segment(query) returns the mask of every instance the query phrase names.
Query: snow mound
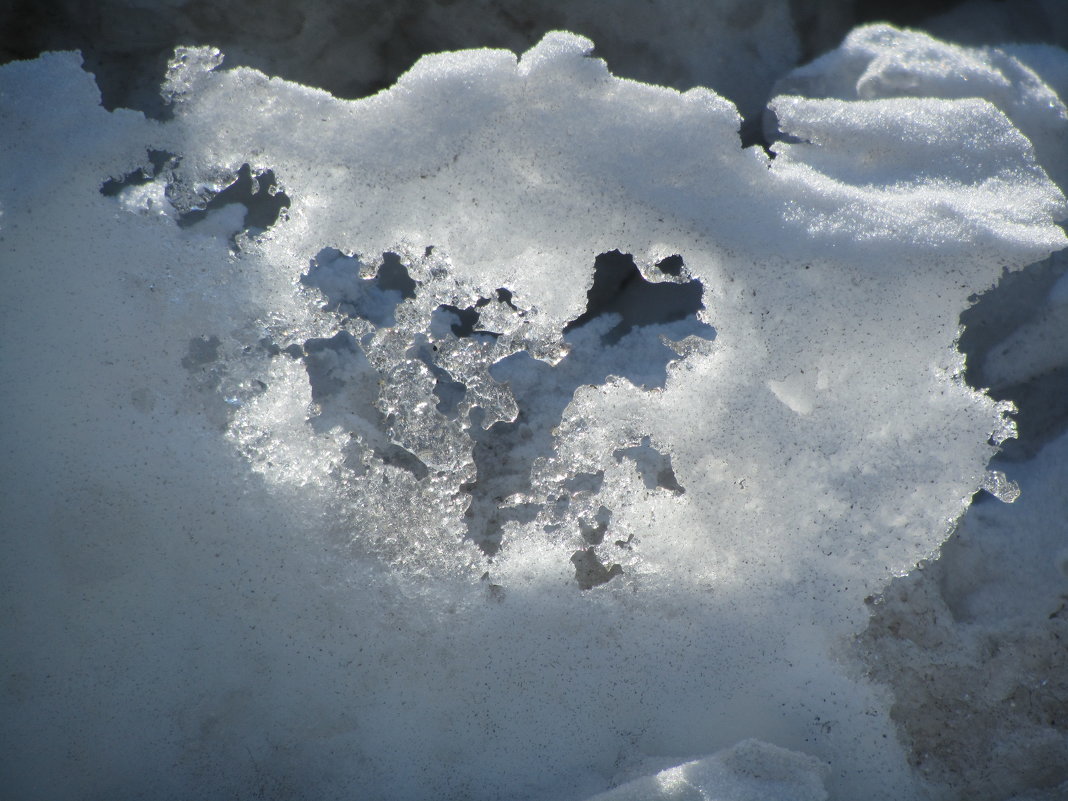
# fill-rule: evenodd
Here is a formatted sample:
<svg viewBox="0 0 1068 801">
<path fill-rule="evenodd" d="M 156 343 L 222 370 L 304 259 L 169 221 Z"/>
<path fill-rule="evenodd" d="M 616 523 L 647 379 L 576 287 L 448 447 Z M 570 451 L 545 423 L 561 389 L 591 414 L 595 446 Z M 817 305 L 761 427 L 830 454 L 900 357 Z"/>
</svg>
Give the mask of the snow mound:
<svg viewBox="0 0 1068 801">
<path fill-rule="evenodd" d="M 213 48 L 179 49 L 164 87 L 175 116 L 164 124 L 100 108 L 98 93 L 70 53 L 0 68 L 0 118 L 14 132 L 0 147 L 0 201 L 5 292 L 0 299 L 7 419 L 2 526 L 17 533 L 1 573 L 16 649 L 3 649 L 11 686 L 0 719 L 16 791 L 64 798 L 136 787 L 158 799 L 247 793 L 250 786 L 289 796 L 578 799 L 608 789 L 611 777 L 655 757 L 732 752 L 681 770 L 682 780 L 752 792 L 780 766 L 802 798 L 819 797 L 809 758 L 831 765 L 826 789 L 835 796 L 894 799 L 921 792 L 889 719 L 887 702 L 840 647 L 867 622 L 863 599 L 937 549 L 980 485 L 995 444 L 1010 435 L 1009 408 L 964 385 L 956 319 L 972 292 L 1063 245 L 1064 200 L 1008 117 L 986 100 L 777 100 L 781 128 L 795 139 L 775 157 L 739 144 L 736 107 L 707 89 L 679 92 L 612 77 L 586 38 L 555 32 L 521 57 L 491 49 L 426 57 L 386 92 L 352 102 L 243 68 L 222 71 Z"/>
</svg>

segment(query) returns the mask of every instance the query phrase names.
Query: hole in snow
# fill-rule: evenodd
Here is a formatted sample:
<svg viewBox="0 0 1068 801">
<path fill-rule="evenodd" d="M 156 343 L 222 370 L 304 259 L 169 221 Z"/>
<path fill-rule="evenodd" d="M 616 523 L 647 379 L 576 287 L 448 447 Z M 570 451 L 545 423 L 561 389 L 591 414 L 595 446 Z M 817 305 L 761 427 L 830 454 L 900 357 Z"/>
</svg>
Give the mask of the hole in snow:
<svg viewBox="0 0 1068 801">
<path fill-rule="evenodd" d="M 616 564 L 606 567 L 591 547 L 576 552 L 572 555 L 571 560 L 575 567 L 575 578 L 581 590 L 588 590 L 606 583 L 615 577 L 623 574 L 622 566 Z"/>
<path fill-rule="evenodd" d="M 641 273 L 630 254 L 613 251 L 599 255 L 595 262 L 594 282 L 587 294 L 587 311 L 563 328 L 565 335 L 603 315 L 616 314 L 620 319 L 616 325 L 602 335 L 602 342 L 607 345 L 614 344 L 634 328 L 678 321 L 694 316 L 705 306 L 702 302 L 703 288 L 699 281 L 693 280 L 685 283 L 663 282 L 650 282 Z M 680 275 L 683 264 L 681 257 L 669 257 L 658 265 L 665 275 Z"/>
<path fill-rule="evenodd" d="M 684 266 L 682 256 L 677 254 L 665 258 L 656 264 L 657 268 L 663 273 L 675 277 L 680 277 Z"/>
<path fill-rule="evenodd" d="M 492 302 L 488 299 L 480 298 L 476 304 L 463 309 L 450 305 L 444 304 L 436 308 L 432 322 L 432 330 L 436 335 L 441 336 L 446 326 L 456 338 L 464 338 L 479 335 L 498 338 L 500 333 L 488 330 L 476 328 L 481 316 L 477 310 Z M 506 303 L 513 308 L 512 303 Z"/>
<path fill-rule="evenodd" d="M 410 299 L 415 297 L 417 284 L 410 276 L 403 264 L 399 255 L 393 252 L 385 252 L 382 256 L 382 261 L 377 273 L 377 278 L 380 289 L 384 291 L 393 291 L 399 293 L 402 299 Z"/>
<path fill-rule="evenodd" d="M 497 422 L 483 431 L 480 410 L 472 410 L 473 459 L 477 478 L 462 488 L 472 495 L 467 514 L 468 535 L 488 556 L 498 552 L 505 523 L 529 520 L 545 506 L 528 499 L 532 468 L 538 457 L 552 457 L 555 447 L 554 430 L 579 386 L 605 384 L 611 375 L 623 377 L 645 390 L 665 385 L 668 364 L 682 357 L 666 343 L 693 335 L 712 340 L 715 330 L 695 317 L 702 308 L 703 287 L 697 279 L 683 283 L 646 281 L 631 256 L 614 251 L 597 257 L 593 287 L 588 293 L 588 311 L 564 328 L 572 349 L 554 366 L 521 351 L 496 361 L 489 371 L 494 380 L 509 385 L 520 411 L 514 422 Z M 655 450 L 646 438 L 642 444 L 616 453 L 633 459 L 649 488 L 661 487 L 679 495 L 684 491 L 676 479 L 669 458 Z M 562 488 L 573 494 L 598 491 L 604 474 L 578 474 Z M 608 521 L 594 519 L 579 526 L 586 542 L 599 544 L 603 540 Z M 467 325 L 460 330 L 468 335 L 476 334 L 478 303 L 468 311 Z M 683 267 L 681 256 L 662 261 L 664 274 Z M 556 505 L 564 509 L 569 501 L 556 499 Z M 452 307 L 450 320 L 461 320 Z M 510 292 L 504 301 L 512 306 Z"/>
<path fill-rule="evenodd" d="M 190 227 L 205 220 L 212 213 L 232 204 L 242 204 L 245 208 L 243 229 L 251 233 L 261 233 L 276 223 L 284 210 L 290 206 L 290 198 L 280 190 L 272 170 L 267 170 L 254 176 L 247 162 L 240 168 L 234 181 L 217 193 L 209 194 L 209 199 L 203 205 L 180 214 L 178 220 L 179 227 Z"/>
<path fill-rule="evenodd" d="M 494 555 L 500 548 L 504 524 L 510 521 L 531 522 L 539 510 L 538 506 L 522 500 L 522 495 L 530 489 L 530 477 L 535 458 L 552 456 L 551 422 L 541 415 L 529 416 L 521 404 L 518 416 L 514 422 L 498 422 L 486 429 L 481 428 L 482 410 L 476 407 L 471 413 L 471 432 L 475 440 L 473 457 L 476 468 L 476 480 L 461 487 L 471 494 L 471 502 L 466 513 L 468 535 L 486 555 Z M 526 356 L 531 363 L 541 365 L 545 364 Z M 560 409 L 561 415 L 566 402 Z"/>
<path fill-rule="evenodd" d="M 327 308 L 366 320 L 378 327 L 391 327 L 395 325 L 395 310 L 404 300 L 415 297 L 416 282 L 412 279 L 396 254 L 385 253 L 374 275 L 366 275 L 368 267 L 359 257 L 329 247 L 323 249 L 311 260 L 308 272 L 301 276 L 301 283 L 319 290 L 327 298 Z"/>
<path fill-rule="evenodd" d="M 177 162 L 176 156 L 170 152 L 155 150 L 147 150 L 149 164 L 127 174 L 121 180 L 111 179 L 104 182 L 100 190 L 101 194 L 107 197 L 115 197 L 128 187 L 144 185 L 152 181 L 165 169 L 173 168 Z"/>
<path fill-rule="evenodd" d="M 598 510 L 592 521 L 584 519 L 580 519 L 579 524 L 581 534 L 584 540 L 590 545 L 598 545 L 602 543 L 608 530 L 612 517 L 612 513 L 610 509 L 602 505 Z"/>
<path fill-rule="evenodd" d="M 668 490 L 678 495 L 684 494 L 685 490 L 678 482 L 671 464 L 671 456 L 663 453 L 650 445 L 650 437 L 643 436 L 639 445 L 614 450 L 613 455 L 618 462 L 625 458 L 630 459 L 634 464 L 646 487 L 651 490 L 659 488 Z"/>
<path fill-rule="evenodd" d="M 513 293 L 509 290 L 505 288 L 498 288 L 496 291 L 496 296 L 498 301 L 505 304 L 514 311 L 519 311 L 518 307 L 513 302 Z"/>
<path fill-rule="evenodd" d="M 442 327 L 442 323 L 448 326 L 454 336 L 459 338 L 470 337 L 474 332 L 474 326 L 478 323 L 479 313 L 472 307 L 463 309 L 450 305 L 441 305 L 435 312 L 436 321 L 432 323 L 432 327 Z"/>
<path fill-rule="evenodd" d="M 304 361 L 311 388 L 313 401 L 320 402 L 344 388 L 347 375 L 339 369 L 348 357 L 363 356 L 354 338 L 350 333 L 343 331 L 330 338 L 315 338 L 307 340 L 303 345 Z"/>
<path fill-rule="evenodd" d="M 209 337 L 195 337 L 190 340 L 186 356 L 181 359 L 181 365 L 188 370 L 194 370 L 218 360 L 221 342 L 217 336 L 213 335 Z"/>
</svg>

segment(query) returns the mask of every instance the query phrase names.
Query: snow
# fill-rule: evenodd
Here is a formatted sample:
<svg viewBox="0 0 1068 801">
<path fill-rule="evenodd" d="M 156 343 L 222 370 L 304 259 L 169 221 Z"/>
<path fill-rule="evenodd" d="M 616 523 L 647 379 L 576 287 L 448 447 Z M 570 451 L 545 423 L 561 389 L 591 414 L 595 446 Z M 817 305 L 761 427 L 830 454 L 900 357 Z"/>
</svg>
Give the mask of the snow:
<svg viewBox="0 0 1068 801">
<path fill-rule="evenodd" d="M 1011 431 L 1010 406 L 966 385 L 958 319 L 977 293 L 1062 247 L 1064 105 L 1044 76 L 1061 74 L 1061 50 L 970 49 L 878 25 L 779 82 L 772 153 L 741 144 L 736 106 L 708 88 L 683 92 L 615 77 L 583 36 L 553 32 L 525 54 L 479 49 L 424 57 L 389 90 L 352 102 L 244 67 L 223 70 L 217 48 L 179 47 L 163 85 L 174 116 L 163 122 L 126 110 L 107 111 L 76 53 L 52 53 L 0 69 L 0 254 L 5 465 L 0 506 L 8 553 L 3 563 L 6 786 L 21 797 L 267 795 L 316 798 L 942 798 L 946 787 L 997 798 L 1062 782 L 1063 734 L 1004 712 L 1005 686 L 1023 670 L 1043 715 L 1057 705 L 1056 604 L 1064 583 L 1063 435 L 1003 479 L 988 462 Z M 930 716 L 900 710 L 943 700 L 963 675 L 983 670 L 980 645 L 1015 628 L 1028 658 L 1002 657 L 984 691 L 954 709 L 979 717 L 937 766 L 915 770 L 911 755 L 939 740 Z M 984 372 L 1009 387 L 1062 365 L 1063 277 L 1038 312 L 986 356 Z M 943 641 L 887 637 L 930 608 L 945 609 Z M 913 571 L 954 533 L 942 554 L 943 595 Z M 251 223 L 255 204 L 284 195 L 288 206 L 266 230 Z M 1012 758 L 985 788 L 968 771 L 1004 751 Z M 253 188 L 243 200 L 204 208 L 246 172 Z M 980 486 L 1012 498 L 1014 480 L 1024 492 L 1014 506 L 971 502 Z M 917 688 L 933 658 L 959 667 Z"/>
<path fill-rule="evenodd" d="M 674 799 L 702 799 L 729 798 L 733 801 L 825 801 L 827 794 L 821 779 L 821 767 L 818 761 L 753 740 L 746 740 L 714 756 L 665 769 L 652 776 L 640 778 L 625 783 L 608 792 L 592 797 L 589 801 L 668 801 Z"/>
<path fill-rule="evenodd" d="M 1035 45 L 1006 45 L 999 47 L 965 47 L 942 41 L 922 32 L 903 30 L 880 24 L 855 28 L 838 48 L 788 74 L 775 85 L 776 93 L 853 100 L 880 100 L 894 98 L 937 98 L 950 99 L 981 98 L 995 105 L 1032 144 L 1039 162 L 1054 181 L 1063 186 L 1068 178 L 1068 161 L 1065 157 L 1063 143 L 1068 126 L 1068 111 L 1059 93 L 1064 93 L 1064 77 L 1068 71 L 1068 53 L 1058 47 Z M 921 143 L 911 138 L 902 149 L 910 151 Z"/>
</svg>

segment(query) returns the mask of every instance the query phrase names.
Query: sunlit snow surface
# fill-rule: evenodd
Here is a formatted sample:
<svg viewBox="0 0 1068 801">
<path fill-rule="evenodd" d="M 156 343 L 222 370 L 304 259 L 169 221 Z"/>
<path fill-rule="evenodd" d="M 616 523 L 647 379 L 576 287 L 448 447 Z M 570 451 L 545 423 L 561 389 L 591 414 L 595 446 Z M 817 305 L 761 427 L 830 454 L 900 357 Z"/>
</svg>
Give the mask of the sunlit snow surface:
<svg viewBox="0 0 1068 801">
<path fill-rule="evenodd" d="M 164 88 L 175 114 L 167 123 L 100 107 L 94 82 L 71 53 L 0 67 L 3 357 L 5 586 L 5 784 L 23 798 L 147 797 L 468 798 L 582 799 L 617 786 L 611 798 L 689 797 L 722 789 L 737 798 L 927 798 L 891 723 L 888 691 L 868 682 L 846 645 L 868 622 L 864 599 L 938 549 L 986 476 L 994 445 L 1011 432 L 1004 405 L 966 387 L 954 342 L 968 297 L 1064 245 L 1064 198 L 1039 165 L 1013 111 L 978 96 L 780 96 L 771 105 L 785 140 L 766 152 L 740 148 L 735 107 L 707 89 L 681 93 L 612 77 L 584 38 L 555 33 L 517 60 L 510 51 L 469 51 L 424 58 L 389 91 L 353 102 L 244 69 L 222 71 L 212 49 L 179 50 Z M 235 204 L 212 203 L 246 166 L 260 198 L 284 194 L 290 205 L 265 232 Z"/>
</svg>

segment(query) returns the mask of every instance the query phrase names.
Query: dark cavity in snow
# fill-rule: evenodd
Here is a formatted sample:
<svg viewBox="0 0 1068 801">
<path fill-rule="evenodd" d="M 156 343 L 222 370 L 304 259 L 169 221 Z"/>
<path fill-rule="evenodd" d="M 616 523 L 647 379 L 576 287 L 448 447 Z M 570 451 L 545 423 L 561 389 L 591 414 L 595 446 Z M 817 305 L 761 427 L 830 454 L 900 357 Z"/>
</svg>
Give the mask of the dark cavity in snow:
<svg viewBox="0 0 1068 801">
<path fill-rule="evenodd" d="M 988 356 L 999 348 L 1012 333 L 1035 317 L 1035 310 L 1043 308 L 1053 286 L 1068 270 L 1068 260 L 1058 254 L 1015 272 L 1005 271 L 996 286 L 969 299 L 975 304 L 960 314 L 960 322 L 964 329 L 957 346 L 966 357 L 965 379 L 972 388 L 985 389 L 996 400 L 1012 400 L 1020 411 L 1016 414 L 1017 436 L 1002 443 L 999 458 L 1014 461 L 1031 459 L 1046 442 L 1051 441 L 1068 428 L 1068 394 L 1063 390 L 1068 383 L 1068 365 L 1062 365 L 1028 377 L 1018 383 L 1002 386 L 983 369 Z"/>
<path fill-rule="evenodd" d="M 665 258 L 656 264 L 657 268 L 663 273 L 675 277 L 680 277 L 684 266 L 684 262 L 681 256 L 677 254 Z"/>
<path fill-rule="evenodd" d="M 605 346 L 614 344 L 636 327 L 669 323 L 693 316 L 704 307 L 702 302 L 703 288 L 698 280 L 693 280 L 683 283 L 648 281 L 641 273 L 630 254 L 613 251 L 599 255 L 595 262 L 594 282 L 587 294 L 587 311 L 564 327 L 564 335 L 589 323 L 597 317 L 615 313 L 621 320 L 601 337 Z M 683 263 L 681 257 L 675 256 L 664 260 L 658 266 L 665 275 L 677 276 L 681 274 Z"/>
<path fill-rule="evenodd" d="M 393 252 L 384 252 L 382 256 L 382 262 L 377 271 L 377 280 L 380 288 L 384 291 L 391 291 L 398 292 L 403 299 L 413 299 L 416 295 L 417 283 L 410 276 L 403 264 L 399 255 Z"/>
<path fill-rule="evenodd" d="M 214 362 L 218 360 L 221 342 L 217 336 L 213 335 L 209 337 L 195 337 L 190 340 L 186 356 L 181 359 L 182 366 L 188 370 L 192 370 Z"/>
<path fill-rule="evenodd" d="M 301 283 L 319 290 L 327 300 L 327 309 L 363 319 L 378 327 L 391 327 L 395 325 L 395 309 L 405 300 L 415 297 L 416 282 L 410 277 L 397 254 L 390 252 L 385 253 L 373 276 L 363 278 L 364 264 L 359 257 L 329 247 L 323 249 L 311 260 L 308 272 L 300 276 Z"/>
<path fill-rule="evenodd" d="M 491 301 L 487 299 L 481 298 L 476 304 L 462 309 L 451 305 L 441 305 L 435 312 L 435 319 L 432 323 L 432 329 L 437 332 L 447 325 L 456 338 L 465 338 L 478 335 L 491 337 L 495 339 L 499 337 L 501 333 L 474 327 L 479 323 L 480 315 L 477 310 Z"/>
<path fill-rule="evenodd" d="M 165 151 L 153 150 L 148 150 L 148 165 L 128 173 L 121 179 L 110 179 L 104 182 L 100 190 L 101 194 L 107 197 L 114 197 L 127 187 L 146 184 L 154 179 L 165 169 L 173 168 L 177 163 L 176 155 Z"/>
<path fill-rule="evenodd" d="M 639 445 L 614 450 L 613 455 L 618 462 L 625 458 L 632 460 L 646 487 L 651 490 L 659 488 L 665 489 L 679 495 L 683 494 L 685 490 L 678 482 L 671 464 L 670 455 L 662 453 L 650 444 L 650 437 L 643 436 Z"/>
<path fill-rule="evenodd" d="M 281 189 L 271 169 L 253 175 L 249 164 L 243 164 L 226 187 L 216 192 L 183 175 L 181 169 L 181 157 L 167 151 L 147 150 L 147 164 L 117 179 L 110 179 L 101 184 L 100 193 L 107 197 L 115 197 L 128 187 L 139 186 L 154 181 L 166 181 L 165 194 L 177 212 L 177 224 L 183 228 L 189 228 L 203 221 L 209 213 L 229 205 L 241 204 L 245 209 L 241 231 L 247 234 L 258 235 L 274 225 L 284 214 L 290 205 L 290 199 Z"/>
<path fill-rule="evenodd" d="M 593 288 L 588 293 L 587 312 L 564 327 L 563 334 L 571 349 L 561 361 L 553 366 L 522 351 L 501 359 L 491 369 L 491 377 L 510 386 L 520 411 L 512 422 L 498 422 L 483 431 L 481 410 L 471 410 L 476 480 L 462 487 L 473 498 L 467 512 L 467 534 L 487 555 L 493 555 L 500 549 L 505 523 L 531 521 L 544 506 L 523 498 L 529 492 L 533 465 L 539 457 L 551 457 L 555 450 L 554 431 L 579 386 L 605 384 L 612 375 L 627 379 L 643 390 L 665 386 L 668 365 L 681 356 L 666 343 L 694 335 L 711 341 L 716 331 L 696 317 L 703 307 L 703 288 L 699 280 L 652 282 L 643 277 L 631 256 L 614 250 L 596 258 Z M 650 472 L 645 481 L 679 494 L 683 491 L 671 469 L 670 458 L 654 450 L 647 441 L 625 454 Z M 578 532 L 589 544 L 600 544 L 608 528 L 609 510 L 595 520 L 582 523 Z M 575 485 L 562 488 L 573 495 L 585 491 L 587 482 L 599 489 L 603 475 L 592 480 L 585 475 L 571 478 Z M 683 269 L 682 257 L 670 257 L 660 271 L 667 275 Z M 557 507 L 566 508 L 567 495 L 556 501 Z"/>
<path fill-rule="evenodd" d="M 591 547 L 575 552 L 570 559 L 575 566 L 575 576 L 581 590 L 587 590 L 606 583 L 616 576 L 623 574 L 622 567 L 616 563 L 607 568 L 596 554 L 595 550 Z"/>
<path fill-rule="evenodd" d="M 592 521 L 584 519 L 579 520 L 580 531 L 584 540 L 590 545 L 598 545 L 602 543 L 607 532 L 612 518 L 612 514 L 611 510 L 602 505 L 598 510 Z"/>
<path fill-rule="evenodd" d="M 342 331 L 329 338 L 313 338 L 305 341 L 303 345 L 304 361 L 309 380 L 313 401 L 318 403 L 342 390 L 346 383 L 344 379 L 337 376 L 337 365 L 345 359 L 354 359 L 370 365 L 355 339 L 349 332 Z"/>
<path fill-rule="evenodd" d="M 462 309 L 456 306 L 444 304 L 436 308 L 431 325 L 432 333 L 439 336 L 446 325 L 457 338 L 464 338 L 481 335 L 497 339 L 502 334 L 486 329 L 476 328 L 481 317 L 479 310 L 493 302 L 492 298 L 480 297 L 473 305 Z M 523 312 L 512 302 L 512 294 L 510 290 L 499 287 L 496 291 L 496 301 L 522 316 Z"/>
<path fill-rule="evenodd" d="M 240 168 L 234 181 L 224 189 L 213 195 L 199 208 L 195 208 L 180 214 L 178 220 L 179 227 L 189 227 L 202 221 L 210 212 L 235 203 L 243 204 L 247 209 L 244 219 L 244 229 L 251 233 L 261 233 L 276 223 L 284 210 L 290 206 L 290 198 L 280 190 L 272 170 L 267 170 L 254 176 L 248 163 Z"/>
</svg>

